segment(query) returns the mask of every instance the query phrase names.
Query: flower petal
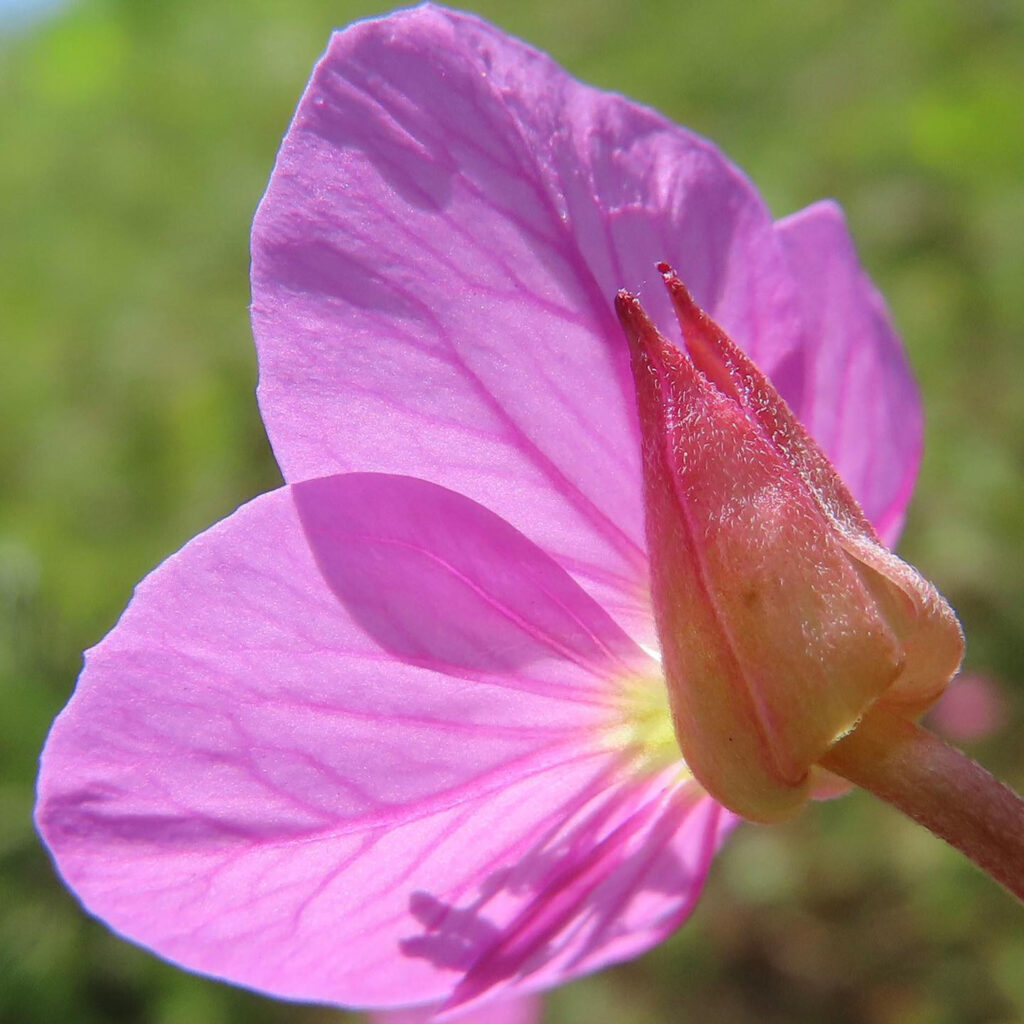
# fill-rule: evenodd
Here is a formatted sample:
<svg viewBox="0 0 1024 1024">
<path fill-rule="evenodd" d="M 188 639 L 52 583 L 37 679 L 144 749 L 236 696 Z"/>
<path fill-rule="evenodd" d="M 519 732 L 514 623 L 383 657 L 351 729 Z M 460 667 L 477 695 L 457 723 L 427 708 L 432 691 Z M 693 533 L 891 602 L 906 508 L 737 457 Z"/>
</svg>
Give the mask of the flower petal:
<svg viewBox="0 0 1024 1024">
<path fill-rule="evenodd" d="M 539 1024 L 543 1011 L 543 1000 L 537 996 L 522 996 L 488 1003 L 482 1008 L 466 1012 L 449 1018 L 458 1024 Z M 427 1007 L 420 1007 L 401 1010 L 379 1011 L 371 1015 L 369 1024 L 432 1024 L 440 1007 L 434 1004 Z"/>
<path fill-rule="evenodd" d="M 628 817 L 608 819 L 599 838 L 590 822 L 575 837 L 534 897 L 524 903 L 493 946 L 475 961 L 446 1006 L 460 1009 L 496 993 L 536 989 L 561 983 L 569 978 L 633 956 L 662 941 L 690 915 L 715 851 L 739 820 L 693 784 L 664 786 L 671 772 L 649 781 L 640 800 L 634 791 L 634 807 Z"/>
<path fill-rule="evenodd" d="M 805 324 L 805 344 L 797 349 L 786 367 L 772 376 L 810 434 L 819 442 L 887 545 L 892 546 L 900 530 L 921 459 L 923 423 L 919 397 L 902 346 L 892 327 L 885 304 L 859 264 L 839 206 L 824 200 L 778 222 L 777 229 L 799 286 Z"/>
<path fill-rule="evenodd" d="M 651 662 L 553 561 L 503 521 L 467 499 L 424 481 L 367 474 L 312 481 L 260 497 L 199 537 L 146 578 L 115 630 L 91 652 L 73 699 L 54 725 L 42 758 L 37 823 L 65 879 L 90 910 L 118 931 L 183 966 L 287 997 L 367 1006 L 442 1000 L 529 905 L 545 905 L 569 865 L 588 860 L 615 829 L 674 828 L 671 843 L 707 848 L 716 806 L 701 796 L 696 810 L 682 818 L 674 802 L 699 798 L 668 776 L 630 780 L 625 755 L 605 742 L 622 673 L 651 673 Z M 649 853 L 623 844 L 606 869 L 633 880 L 622 922 L 593 929 L 579 971 L 654 942 L 655 920 L 676 921 L 699 887 L 707 861 L 663 861 L 656 878 L 637 867 Z M 579 930 L 601 912 L 600 888 L 573 909 Z"/>
<path fill-rule="evenodd" d="M 634 633 L 649 626 L 638 437 L 626 352 L 611 305 L 616 290 L 652 284 L 652 316 L 672 322 L 654 263 L 671 259 L 701 302 L 769 372 L 799 336 L 799 315 L 771 219 L 751 185 L 707 142 L 626 100 L 580 85 L 546 57 L 473 17 L 427 6 L 351 27 L 333 38 L 299 106 L 255 222 L 253 237 L 253 323 L 260 354 L 260 407 L 284 475 L 291 481 L 348 470 L 373 469 L 428 477 L 482 502 L 542 545 Z"/>
</svg>

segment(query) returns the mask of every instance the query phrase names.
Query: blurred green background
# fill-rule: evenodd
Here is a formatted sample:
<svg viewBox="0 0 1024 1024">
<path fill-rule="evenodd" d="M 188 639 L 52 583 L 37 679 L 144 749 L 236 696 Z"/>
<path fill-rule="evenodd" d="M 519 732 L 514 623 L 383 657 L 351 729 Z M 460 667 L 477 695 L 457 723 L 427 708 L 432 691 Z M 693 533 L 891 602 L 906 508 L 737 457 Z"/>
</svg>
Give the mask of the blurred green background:
<svg viewBox="0 0 1024 1024">
<path fill-rule="evenodd" d="M 112 626 L 137 579 L 196 532 L 279 480 L 252 399 L 255 369 L 247 318 L 247 230 L 290 113 L 331 28 L 382 8 L 336 0 L 81 0 L 32 25 L 9 23 L 0 36 L 0 481 L 0 1019 L 11 1022 L 197 1024 L 343 1021 L 341 1011 L 288 1006 L 178 972 L 90 922 L 56 880 L 29 824 L 36 759 L 49 723 L 70 694 L 82 651 Z M 1024 785 L 1022 629 L 1024 604 L 1024 7 L 1016 0 L 825 0 L 678 2 L 486 0 L 475 9 L 550 52 L 579 77 L 648 102 L 713 139 L 752 175 L 778 216 L 827 195 L 843 202 L 866 264 L 889 299 L 922 385 L 928 417 L 927 459 L 902 547 L 961 611 L 969 639 L 968 667 L 1005 688 L 1002 727 L 967 749 L 1019 787 Z M 642 960 L 569 986 L 549 998 L 548 1022 L 814 1022 L 818 1024 L 985 1024 L 1024 1020 L 1024 919 L 1019 906 L 938 842 L 863 795 L 809 810 L 786 827 L 741 829 L 717 864 L 698 914 L 675 938 Z"/>
</svg>

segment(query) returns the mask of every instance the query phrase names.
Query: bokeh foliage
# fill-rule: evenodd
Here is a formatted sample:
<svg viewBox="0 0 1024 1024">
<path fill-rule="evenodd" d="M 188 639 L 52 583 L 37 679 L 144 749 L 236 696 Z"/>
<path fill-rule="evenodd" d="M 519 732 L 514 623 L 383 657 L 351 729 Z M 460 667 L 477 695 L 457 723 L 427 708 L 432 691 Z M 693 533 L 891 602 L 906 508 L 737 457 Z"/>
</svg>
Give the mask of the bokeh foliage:
<svg viewBox="0 0 1024 1024">
<path fill-rule="evenodd" d="M 342 1021 L 340 1011 L 283 1005 L 176 971 L 115 938 L 84 916 L 56 880 L 29 824 L 35 761 L 50 720 L 68 697 L 84 648 L 110 628 L 138 578 L 197 531 L 279 480 L 252 399 L 255 371 L 246 315 L 248 224 L 295 101 L 331 27 L 381 9 L 342 0 L 83 0 L 33 31 L 0 39 L 0 338 L 3 347 L 0 541 L 0 1020 L 194 1024 Z M 1021 624 L 1024 618 L 1024 10 L 1017 0 L 779 0 L 773 3 L 486 0 L 475 9 L 552 53 L 580 77 L 644 100 L 714 139 L 752 175 L 779 216 L 827 194 L 843 202 L 869 268 L 889 298 L 921 380 L 928 416 L 928 454 L 903 547 L 961 610 L 969 638 L 969 667 L 1003 681 L 1011 700 L 1003 731 L 973 751 L 1020 787 L 1024 782 Z M 549 1021 L 870 1024 L 1006 1024 L 1024 1018 L 1024 921 L 1019 907 L 940 844 L 864 796 L 813 808 L 790 826 L 743 829 L 720 860 L 697 916 L 674 940 L 642 960 L 568 987 L 549 1001 Z"/>
</svg>

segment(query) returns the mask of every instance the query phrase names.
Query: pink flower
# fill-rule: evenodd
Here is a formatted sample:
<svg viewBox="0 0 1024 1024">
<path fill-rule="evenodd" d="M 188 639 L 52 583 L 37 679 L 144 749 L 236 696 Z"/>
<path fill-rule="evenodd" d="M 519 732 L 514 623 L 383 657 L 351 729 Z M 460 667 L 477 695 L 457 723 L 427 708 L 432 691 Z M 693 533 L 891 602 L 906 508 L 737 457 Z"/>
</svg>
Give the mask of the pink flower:
<svg viewBox="0 0 1024 1024">
<path fill-rule="evenodd" d="M 36 821 L 67 884 L 111 928 L 182 966 L 287 998 L 372 1007 L 446 1001 L 448 1007 L 541 989 L 649 949 L 690 914 L 714 853 L 735 819 L 695 784 L 677 755 L 658 658 L 648 582 L 639 431 L 627 350 L 612 304 L 618 288 L 636 292 L 668 338 L 674 321 L 655 263 L 669 260 L 701 304 L 756 359 L 826 451 L 885 540 L 896 537 L 918 465 L 921 417 L 913 384 L 880 300 L 860 269 L 837 207 L 825 202 L 775 224 L 749 182 L 708 143 L 646 109 L 578 84 L 544 56 L 470 16 L 425 7 L 354 26 L 331 39 L 287 135 L 253 230 L 253 322 L 260 357 L 260 408 L 288 486 L 254 500 L 189 544 L 145 579 L 115 629 L 95 648 L 43 754 Z"/>
<path fill-rule="evenodd" d="M 953 740 L 966 743 L 981 741 L 997 734 L 1009 724 L 1010 708 L 1005 688 L 998 678 L 980 673 L 966 673 L 957 677 L 928 715 L 928 724 L 935 730 Z"/>
</svg>

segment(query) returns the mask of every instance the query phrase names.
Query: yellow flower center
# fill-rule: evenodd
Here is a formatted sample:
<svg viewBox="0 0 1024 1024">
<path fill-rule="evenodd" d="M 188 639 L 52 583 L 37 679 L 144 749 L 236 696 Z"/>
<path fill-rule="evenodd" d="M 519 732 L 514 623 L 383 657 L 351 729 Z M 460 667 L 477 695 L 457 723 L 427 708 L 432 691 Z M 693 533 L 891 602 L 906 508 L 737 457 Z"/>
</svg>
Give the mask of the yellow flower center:
<svg viewBox="0 0 1024 1024">
<path fill-rule="evenodd" d="M 676 738 L 664 680 L 659 676 L 630 676 L 623 681 L 620 693 L 620 720 L 608 733 L 609 746 L 628 751 L 631 757 L 631 768 L 638 771 L 654 773 L 674 764 L 678 765 L 681 777 L 689 777 L 691 773 L 682 758 Z"/>
</svg>

